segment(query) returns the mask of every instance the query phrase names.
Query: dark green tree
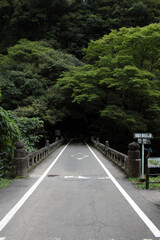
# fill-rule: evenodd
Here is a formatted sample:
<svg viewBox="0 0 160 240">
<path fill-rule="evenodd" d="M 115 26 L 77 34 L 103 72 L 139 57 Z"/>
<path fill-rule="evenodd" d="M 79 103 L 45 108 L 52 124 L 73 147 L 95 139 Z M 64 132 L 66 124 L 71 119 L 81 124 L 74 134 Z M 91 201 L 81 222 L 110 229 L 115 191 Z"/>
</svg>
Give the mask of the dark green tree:
<svg viewBox="0 0 160 240">
<path fill-rule="evenodd" d="M 25 38 L 32 41 L 43 40 L 45 39 L 55 48 L 65 49 L 78 57 L 82 57 L 81 49 L 88 46 L 87 45 L 89 41 L 98 39 L 104 35 L 109 33 L 112 29 L 117 29 L 123 27 L 140 26 L 144 26 L 154 22 L 159 22 L 160 18 L 160 5 L 159 0 L 129 0 L 131 1 L 123 0 L 91 0 L 84 1 L 60 0 L 61 1 L 53 0 L 46 0 L 48 1 L 40 0 L 33 1 L 31 0 L 1 0 L 0 7 L 0 24 L 1 28 L 0 41 L 0 53 L 6 53 L 8 47 L 15 45 L 20 39 Z"/>
<path fill-rule="evenodd" d="M 14 46 L 8 49 L 8 55 L 0 55 L 0 85 L 2 92 L 2 106 L 6 109 L 15 109 L 20 106 L 24 106 L 31 105 L 35 99 L 43 95 L 56 81 L 56 80 L 62 72 L 69 70 L 70 66 L 83 65 L 80 61 L 74 57 L 61 51 L 50 48 L 48 44 L 44 42 L 33 42 L 26 40 L 22 40 Z"/>
</svg>

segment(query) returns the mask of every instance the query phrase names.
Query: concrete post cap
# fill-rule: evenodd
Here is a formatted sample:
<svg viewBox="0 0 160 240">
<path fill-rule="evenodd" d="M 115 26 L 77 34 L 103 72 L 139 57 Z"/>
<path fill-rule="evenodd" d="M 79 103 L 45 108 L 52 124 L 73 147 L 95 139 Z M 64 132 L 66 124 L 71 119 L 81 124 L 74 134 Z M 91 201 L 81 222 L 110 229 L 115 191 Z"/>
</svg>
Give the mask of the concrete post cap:
<svg viewBox="0 0 160 240">
<path fill-rule="evenodd" d="M 16 148 L 18 149 L 25 148 L 25 144 L 21 141 L 18 141 L 15 145 Z"/>
<path fill-rule="evenodd" d="M 138 150 L 140 148 L 139 144 L 134 141 L 135 142 L 133 142 L 128 145 L 128 149 L 131 150 Z"/>
</svg>

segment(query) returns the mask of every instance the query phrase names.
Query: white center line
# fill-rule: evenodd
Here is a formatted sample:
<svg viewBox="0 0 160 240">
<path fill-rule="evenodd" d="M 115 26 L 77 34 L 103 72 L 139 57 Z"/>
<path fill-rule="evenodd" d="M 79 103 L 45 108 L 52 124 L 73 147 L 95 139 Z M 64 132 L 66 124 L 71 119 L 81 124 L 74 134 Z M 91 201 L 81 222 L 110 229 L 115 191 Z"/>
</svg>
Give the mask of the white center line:
<svg viewBox="0 0 160 240">
<path fill-rule="evenodd" d="M 94 156 L 99 163 L 110 178 L 111 180 L 117 188 L 128 202 L 134 210 L 139 216 L 146 225 L 154 235 L 156 237 L 160 237 L 160 232 L 159 230 L 153 223 L 139 207 L 127 193 L 121 186 L 117 181 L 112 175 L 109 171 L 97 156 L 90 147 L 86 144 L 87 146 Z"/>
<path fill-rule="evenodd" d="M 47 175 L 51 169 L 55 164 L 63 152 L 69 144 L 69 142 L 62 150 L 52 163 L 43 174 L 35 183 L 25 194 L 18 202 L 6 215 L 0 222 L 0 231 L 2 231 L 2 230 L 8 223 L 13 217 L 22 206 L 32 194 L 43 180 Z"/>
</svg>

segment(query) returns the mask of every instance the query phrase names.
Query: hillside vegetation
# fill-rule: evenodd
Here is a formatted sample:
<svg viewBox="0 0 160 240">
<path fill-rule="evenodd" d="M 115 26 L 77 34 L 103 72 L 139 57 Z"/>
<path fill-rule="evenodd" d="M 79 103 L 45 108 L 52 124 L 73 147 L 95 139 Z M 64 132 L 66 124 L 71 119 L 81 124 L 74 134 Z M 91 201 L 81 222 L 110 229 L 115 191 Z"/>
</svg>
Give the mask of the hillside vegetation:
<svg viewBox="0 0 160 240">
<path fill-rule="evenodd" d="M 125 152 L 129 141 L 131 141 L 133 132 L 152 132 L 155 138 L 155 143 L 159 145 L 160 133 L 160 123 L 159 119 L 160 111 L 160 22 L 160 0 L 154 0 L 82 0 L 34 0 L 0 0 L 0 23 L 1 27 L 0 42 L 0 85 L 1 93 L 0 126 L 1 137 L 0 142 L 0 149 L 7 152 L 9 159 L 13 156 L 14 143 L 19 139 L 24 141 L 29 153 L 44 144 L 45 139 L 55 140 L 55 129 L 60 129 L 63 136 L 68 137 L 82 136 L 86 138 L 94 135 L 110 141 L 113 147 Z M 155 144 L 155 153 L 157 148 Z"/>
</svg>

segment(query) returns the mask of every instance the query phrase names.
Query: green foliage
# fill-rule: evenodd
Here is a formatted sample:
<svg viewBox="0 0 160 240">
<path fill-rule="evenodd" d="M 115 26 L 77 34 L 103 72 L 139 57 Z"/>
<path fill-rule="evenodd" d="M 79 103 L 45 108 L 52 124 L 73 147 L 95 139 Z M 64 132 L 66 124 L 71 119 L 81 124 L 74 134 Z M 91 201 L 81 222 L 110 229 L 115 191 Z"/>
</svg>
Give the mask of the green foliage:
<svg viewBox="0 0 160 240">
<path fill-rule="evenodd" d="M 10 159 L 12 156 L 13 158 L 13 151 L 15 142 L 19 140 L 20 136 L 20 132 L 18 127 L 14 121 L 9 117 L 7 111 L 0 107 L 0 136 L 1 134 L 0 143 L 0 149 L 2 153 L 3 151 L 7 153 L 7 157 Z"/>
<path fill-rule="evenodd" d="M 31 117 L 33 118 L 23 117 L 19 117 L 14 113 L 10 111 L 8 111 L 9 117 L 15 121 L 21 133 L 21 137 L 20 140 L 21 140 L 25 143 L 25 147 L 27 152 L 28 153 L 32 152 L 36 150 L 40 139 L 41 139 L 43 135 L 42 135 L 44 124 L 44 122 L 39 118 Z"/>
<path fill-rule="evenodd" d="M 10 179 L 4 179 L 0 178 L 0 189 L 4 188 L 8 186 L 12 183 L 12 180 Z"/>
<path fill-rule="evenodd" d="M 83 103 L 87 101 L 97 105 L 97 111 L 99 111 L 104 118 L 113 120 L 115 124 L 125 127 L 132 132 L 135 131 L 148 131 L 149 123 L 153 119 L 159 118 L 160 93 L 159 84 L 159 60 L 160 52 L 159 48 L 160 40 L 160 24 L 153 24 L 142 28 L 122 28 L 118 31 L 114 30 L 110 34 L 106 35 L 101 39 L 96 41 L 91 41 L 87 49 L 85 49 L 85 59 L 91 65 L 75 68 L 65 74 L 59 79 L 58 84 L 63 89 L 68 89 L 71 91 L 73 102 Z M 156 127 L 159 128 L 159 123 Z"/>
<path fill-rule="evenodd" d="M 158 177 L 150 177 L 149 180 L 151 183 L 149 185 L 149 189 L 160 189 L 160 183 L 156 183 L 156 182 L 160 182 L 160 176 L 156 176 Z M 136 185 L 137 188 L 140 189 L 144 190 L 146 187 L 146 182 L 142 182 L 139 178 L 129 178 L 130 181 L 135 185 Z"/>
<path fill-rule="evenodd" d="M 54 83 L 61 73 L 62 71 L 66 71 L 72 66 L 77 66 L 82 64 L 79 60 L 72 56 L 64 53 L 58 50 L 55 50 L 49 47 L 49 45 L 44 42 L 32 42 L 24 39 L 14 46 L 8 49 L 8 55 L 1 56 L 0 61 L 0 85 L 2 92 L 2 106 L 6 109 L 14 109 L 20 106 L 25 106 L 32 105 L 33 101 L 43 95 L 50 86 Z"/>
<path fill-rule="evenodd" d="M 52 47 L 65 49 L 78 57 L 82 57 L 81 53 L 81 49 L 88 46 L 87 45 L 89 41 L 98 39 L 112 30 L 110 29 L 117 29 L 124 26 L 129 27 L 144 26 L 154 22 L 159 22 L 160 16 L 160 5 L 159 0 L 129 0 L 131 1 L 123 0 L 98 0 L 77 1 L 65 0 L 46 0 L 48 1 L 40 0 L 33 1 L 31 0 L 1 0 L 0 7 L 0 13 L 1 17 L 0 22 L 1 27 L 0 44 L 0 52 L 6 52 L 7 48 L 16 44 L 21 38 L 26 38 L 32 41 L 37 41 L 45 39 L 52 44 Z"/>
<path fill-rule="evenodd" d="M 88 0 L 84 1 L 80 0 L 38 0 L 34 1 L 28 0 L 0 0 L 0 23 L 1 27 L 0 42 L 0 86 L 2 93 L 1 106 L 8 110 L 14 110 L 19 115 L 15 119 L 23 135 L 23 124 L 19 123 L 18 117 L 26 117 L 22 122 L 29 123 L 30 119 L 40 117 L 48 128 L 61 127 L 66 131 L 67 127 L 73 127 L 75 122 L 77 130 L 81 122 L 87 123 L 90 132 L 96 133 L 108 128 L 113 129 L 113 124 L 115 132 L 134 131 L 145 131 L 153 129 L 153 133 L 160 134 L 159 115 L 160 110 L 159 93 L 159 64 L 160 24 L 154 24 L 143 28 L 150 23 L 160 22 L 160 0 L 154 0 Z M 27 144 L 32 150 L 38 140 L 30 139 Z M 72 53 L 80 59 L 84 56 L 85 65 L 76 58 L 66 52 Z M 86 48 L 83 52 L 81 48 Z M 29 142 L 34 144 L 29 146 Z"/>
<path fill-rule="evenodd" d="M 34 109 L 32 105 L 28 105 L 28 106 L 19 107 L 15 110 L 14 111 L 18 117 L 22 117 L 21 116 L 30 118 L 31 117 L 34 115 Z"/>
<path fill-rule="evenodd" d="M 25 143 L 26 147 L 27 153 L 31 152 L 35 150 L 38 143 L 42 136 L 43 121 L 38 118 L 17 117 L 13 112 L 4 110 L 1 106 L 0 109 L 0 136 L 1 134 L 0 143 L 0 152 L 6 152 L 7 166 L 6 173 L 8 177 L 9 177 L 12 171 L 12 159 L 14 155 L 15 144 L 18 140 L 22 140 Z M 9 183 L 5 182 L 0 181 L 0 188 L 5 186 L 5 185 Z"/>
</svg>

